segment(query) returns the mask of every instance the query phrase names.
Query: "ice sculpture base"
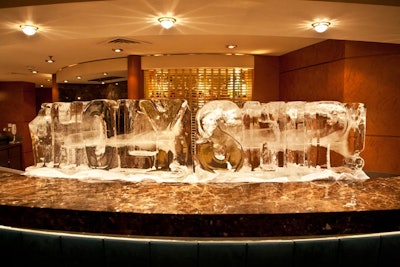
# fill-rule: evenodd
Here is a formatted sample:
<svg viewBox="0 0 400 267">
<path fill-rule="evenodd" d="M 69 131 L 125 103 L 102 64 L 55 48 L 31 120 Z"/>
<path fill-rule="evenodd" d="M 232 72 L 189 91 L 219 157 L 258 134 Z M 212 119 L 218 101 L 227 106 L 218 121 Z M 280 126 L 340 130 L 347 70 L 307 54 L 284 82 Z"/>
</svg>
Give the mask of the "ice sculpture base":
<svg viewBox="0 0 400 267">
<path fill-rule="evenodd" d="M 191 173 L 188 168 L 182 166 L 174 172 L 168 171 L 145 171 L 139 172 L 136 170 L 122 169 L 107 170 L 93 169 L 83 166 L 79 168 L 69 169 L 65 169 L 46 167 L 34 167 L 32 166 L 25 169 L 24 175 L 29 176 L 55 178 L 71 178 L 84 180 L 97 181 L 110 181 L 115 180 L 135 182 L 151 181 L 161 183 L 253 183 L 276 182 L 301 182 L 319 180 L 362 180 L 370 178 L 361 170 L 354 170 L 344 167 L 327 169 L 296 166 L 284 168 L 279 168 L 273 172 L 259 172 L 248 170 L 242 170 L 240 173 L 228 171 L 221 171 L 213 173 L 197 168 L 195 173 Z"/>
</svg>

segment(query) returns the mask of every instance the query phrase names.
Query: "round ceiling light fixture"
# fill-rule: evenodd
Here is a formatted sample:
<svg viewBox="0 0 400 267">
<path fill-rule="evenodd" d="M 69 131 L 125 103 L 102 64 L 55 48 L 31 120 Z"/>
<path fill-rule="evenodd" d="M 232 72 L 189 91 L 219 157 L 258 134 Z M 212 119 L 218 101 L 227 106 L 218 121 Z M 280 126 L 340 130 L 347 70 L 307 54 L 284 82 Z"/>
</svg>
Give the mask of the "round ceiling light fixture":
<svg viewBox="0 0 400 267">
<path fill-rule="evenodd" d="M 37 32 L 39 28 L 37 26 L 31 25 L 20 25 L 20 27 L 24 34 L 28 36 L 32 36 L 33 35 L 37 33 L 35 32 Z"/>
<path fill-rule="evenodd" d="M 316 32 L 320 33 L 324 32 L 328 29 L 331 24 L 330 22 L 324 21 L 320 21 L 322 22 L 318 22 L 312 23 L 312 26 Z"/>
<path fill-rule="evenodd" d="M 226 48 L 231 49 L 233 49 L 237 47 L 237 45 L 233 44 L 230 44 L 226 45 Z"/>
<path fill-rule="evenodd" d="M 158 18 L 158 20 L 162 27 L 166 29 L 170 29 L 174 24 L 176 21 L 176 19 L 172 17 L 162 17 Z"/>
<path fill-rule="evenodd" d="M 49 59 L 46 59 L 45 62 L 50 63 L 50 64 L 55 62 L 56 61 L 52 59 L 52 56 L 49 56 Z"/>
</svg>

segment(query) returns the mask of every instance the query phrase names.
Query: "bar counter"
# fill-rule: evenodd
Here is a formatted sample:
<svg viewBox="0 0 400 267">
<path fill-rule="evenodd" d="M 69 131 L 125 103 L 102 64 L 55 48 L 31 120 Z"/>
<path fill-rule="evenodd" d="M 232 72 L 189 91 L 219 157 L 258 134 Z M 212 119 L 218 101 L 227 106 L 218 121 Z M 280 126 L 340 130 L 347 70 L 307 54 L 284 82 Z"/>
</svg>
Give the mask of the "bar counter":
<svg viewBox="0 0 400 267">
<path fill-rule="evenodd" d="M 208 183 L 171 183 L 110 181 L 31 177 L 12 172 L 0 171 L 0 225 L 38 229 L 137 236 L 212 237 L 277 237 L 352 234 L 396 231 L 400 230 L 400 177 L 372 178 L 365 180 L 348 180 L 300 182 L 230 183 L 226 184 Z"/>
</svg>

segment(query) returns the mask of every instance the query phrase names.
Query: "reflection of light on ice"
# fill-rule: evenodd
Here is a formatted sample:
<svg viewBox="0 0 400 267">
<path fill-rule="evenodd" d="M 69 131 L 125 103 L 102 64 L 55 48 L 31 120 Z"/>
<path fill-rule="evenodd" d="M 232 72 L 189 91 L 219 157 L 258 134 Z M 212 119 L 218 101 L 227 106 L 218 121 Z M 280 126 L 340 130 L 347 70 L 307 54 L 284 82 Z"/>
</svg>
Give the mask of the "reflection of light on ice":
<svg viewBox="0 0 400 267">
<path fill-rule="evenodd" d="M 345 180 L 349 179 L 364 180 L 370 178 L 361 170 L 352 170 L 342 167 L 336 170 L 332 169 L 313 168 L 297 166 L 296 165 L 284 168 L 279 168 L 273 172 L 257 172 L 249 170 L 242 170 L 239 174 L 238 172 L 224 171 L 212 173 L 197 167 L 195 173 L 191 173 L 186 167 L 180 166 L 175 172 L 165 171 L 122 170 L 118 169 L 106 171 L 82 166 L 73 170 L 71 169 L 64 169 L 41 167 L 28 167 L 23 175 L 41 177 L 64 178 L 70 178 L 102 182 L 101 181 L 119 180 L 133 182 L 152 181 L 156 182 L 185 183 L 252 183 L 275 182 L 303 182 L 326 179 L 329 180 Z"/>
<path fill-rule="evenodd" d="M 129 150 L 128 153 L 131 156 L 155 156 L 157 155 L 157 151 L 153 151 L 137 150 Z"/>
</svg>

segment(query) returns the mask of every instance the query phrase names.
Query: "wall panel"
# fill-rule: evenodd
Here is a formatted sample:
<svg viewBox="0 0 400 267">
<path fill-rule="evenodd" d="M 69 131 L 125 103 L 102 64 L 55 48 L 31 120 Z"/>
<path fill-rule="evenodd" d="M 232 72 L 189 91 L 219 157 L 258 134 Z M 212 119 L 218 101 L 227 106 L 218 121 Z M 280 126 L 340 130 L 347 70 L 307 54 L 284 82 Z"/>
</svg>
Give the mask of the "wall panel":
<svg viewBox="0 0 400 267">
<path fill-rule="evenodd" d="M 33 162 L 32 145 L 28 126 L 29 122 L 36 116 L 36 106 L 35 87 L 34 83 L 22 82 L 0 82 L 0 123 L 1 131 L 9 123 L 15 123 L 17 126 L 17 136 L 22 137 L 23 167 L 29 167 Z"/>
</svg>

